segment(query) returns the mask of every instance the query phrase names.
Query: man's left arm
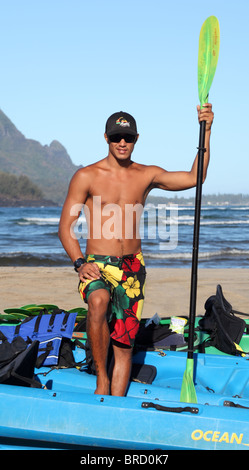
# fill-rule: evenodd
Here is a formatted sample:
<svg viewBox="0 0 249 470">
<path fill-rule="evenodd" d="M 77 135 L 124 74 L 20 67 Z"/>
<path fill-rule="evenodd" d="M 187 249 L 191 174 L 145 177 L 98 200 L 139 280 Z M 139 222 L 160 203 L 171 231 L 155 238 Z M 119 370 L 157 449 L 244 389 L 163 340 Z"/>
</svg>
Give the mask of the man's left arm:
<svg viewBox="0 0 249 470">
<path fill-rule="evenodd" d="M 151 188 L 157 188 L 172 191 L 178 191 L 188 189 L 196 186 L 197 182 L 197 175 L 198 157 L 198 153 L 190 171 L 182 171 L 170 172 L 158 167 L 155 169 L 155 173 L 152 180 Z M 208 166 L 210 158 L 210 144 L 211 128 L 213 121 L 214 115 L 212 111 L 212 105 L 208 103 L 203 105 L 203 109 L 200 109 L 200 106 L 197 106 L 198 117 L 199 123 L 202 121 L 206 121 L 205 143 L 205 147 L 206 151 L 204 154 L 203 175 L 203 183 L 205 180 Z"/>
</svg>

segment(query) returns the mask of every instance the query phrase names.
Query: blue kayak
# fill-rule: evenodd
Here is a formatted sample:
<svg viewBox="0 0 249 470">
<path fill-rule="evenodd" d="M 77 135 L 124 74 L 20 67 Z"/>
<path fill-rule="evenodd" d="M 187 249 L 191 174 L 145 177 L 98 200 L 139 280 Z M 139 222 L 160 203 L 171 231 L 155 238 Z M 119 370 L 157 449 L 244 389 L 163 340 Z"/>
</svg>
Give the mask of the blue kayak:
<svg viewBox="0 0 249 470">
<path fill-rule="evenodd" d="M 126 397 L 101 396 L 94 394 L 96 377 L 88 373 L 85 367 L 64 369 L 50 369 L 46 366 L 35 371 L 43 387 L 39 389 L 12 385 L 0 385 L 0 449 L 97 449 L 174 450 L 206 450 L 249 450 L 249 363 L 247 357 L 239 357 L 195 353 L 194 381 L 197 394 L 197 404 L 180 403 L 180 393 L 183 376 L 186 365 L 186 352 L 164 351 L 141 351 L 134 354 L 133 363 L 154 366 L 157 374 L 150 385 L 134 381 L 130 382 Z M 85 351 L 77 347 L 74 353 L 76 362 L 84 359 Z"/>
</svg>

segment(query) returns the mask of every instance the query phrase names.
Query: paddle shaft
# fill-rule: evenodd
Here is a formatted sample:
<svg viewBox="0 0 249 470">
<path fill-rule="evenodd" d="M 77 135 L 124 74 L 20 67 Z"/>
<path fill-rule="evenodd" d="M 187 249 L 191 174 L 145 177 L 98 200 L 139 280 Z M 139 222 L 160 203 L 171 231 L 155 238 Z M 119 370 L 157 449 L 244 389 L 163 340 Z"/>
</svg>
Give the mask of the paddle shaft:
<svg viewBox="0 0 249 470">
<path fill-rule="evenodd" d="M 205 141 L 205 137 L 206 121 L 201 121 L 200 126 L 199 138 L 198 157 L 197 180 L 196 190 L 195 207 L 194 233 L 193 238 L 192 264 L 191 277 L 190 305 L 189 318 L 189 326 L 188 349 L 188 358 L 193 360 L 194 338 L 195 319 L 196 313 L 197 284 L 198 274 L 198 262 L 199 242 L 200 220 L 201 209 L 202 187 L 203 171 L 203 167 L 205 148 L 204 149 Z"/>
</svg>

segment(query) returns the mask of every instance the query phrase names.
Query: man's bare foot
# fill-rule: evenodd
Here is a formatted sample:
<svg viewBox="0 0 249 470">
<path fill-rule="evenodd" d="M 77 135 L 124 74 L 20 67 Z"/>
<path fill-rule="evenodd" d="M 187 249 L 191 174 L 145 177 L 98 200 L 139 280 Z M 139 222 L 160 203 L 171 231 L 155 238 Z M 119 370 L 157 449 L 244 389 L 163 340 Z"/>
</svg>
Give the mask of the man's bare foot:
<svg viewBox="0 0 249 470">
<path fill-rule="evenodd" d="M 100 395 L 109 395 L 110 393 L 110 386 L 109 379 L 106 383 L 106 381 L 101 382 L 103 383 L 98 383 L 99 381 L 97 380 L 97 387 L 94 393 Z"/>
</svg>

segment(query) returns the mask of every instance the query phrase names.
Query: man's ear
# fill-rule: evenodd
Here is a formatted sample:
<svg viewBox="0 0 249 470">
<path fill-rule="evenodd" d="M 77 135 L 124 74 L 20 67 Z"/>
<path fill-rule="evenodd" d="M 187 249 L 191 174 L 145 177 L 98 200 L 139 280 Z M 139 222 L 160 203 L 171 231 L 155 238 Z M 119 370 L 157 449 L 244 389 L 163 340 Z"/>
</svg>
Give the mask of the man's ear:
<svg viewBox="0 0 249 470">
<path fill-rule="evenodd" d="M 139 134 L 137 134 L 136 139 L 134 143 L 136 144 L 139 138 Z"/>
<path fill-rule="evenodd" d="M 110 142 L 106 133 L 104 133 L 104 137 L 107 143 L 109 144 Z"/>
</svg>

